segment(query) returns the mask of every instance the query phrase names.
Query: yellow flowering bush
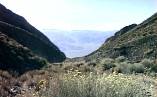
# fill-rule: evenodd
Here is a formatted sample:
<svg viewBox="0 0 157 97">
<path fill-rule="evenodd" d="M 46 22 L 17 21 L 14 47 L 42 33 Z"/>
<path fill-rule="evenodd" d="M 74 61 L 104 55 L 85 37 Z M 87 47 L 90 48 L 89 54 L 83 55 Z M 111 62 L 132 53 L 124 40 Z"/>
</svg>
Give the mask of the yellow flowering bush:
<svg viewBox="0 0 157 97">
<path fill-rule="evenodd" d="M 69 71 L 68 73 L 60 74 L 59 73 L 58 78 L 55 84 L 58 84 L 56 85 L 52 84 L 54 85 L 49 86 L 49 88 L 41 93 L 39 93 L 43 95 L 40 97 L 155 97 L 155 91 L 154 93 L 155 86 L 154 79 L 150 77 L 142 75 L 134 75 L 116 74 L 117 73 L 109 74 L 96 74 L 92 72 L 88 73 L 83 73 L 78 70 L 73 70 L 75 71 Z M 57 90 L 55 94 L 53 93 L 51 96 L 50 93 L 51 93 L 56 90 Z M 50 80 L 50 82 L 52 83 L 54 82 Z M 53 86 L 58 86 L 56 87 Z"/>
<path fill-rule="evenodd" d="M 153 85 L 153 81 L 145 76 L 131 75 L 117 74 L 119 75 L 113 74 L 108 74 L 110 75 L 105 74 L 99 75 L 91 73 L 89 74 L 75 75 L 78 73 L 74 74 L 72 73 L 70 74 L 65 74 L 60 77 L 60 88 L 59 95 L 56 97 L 153 97 L 153 92 L 152 92 L 154 87 L 152 87 Z"/>
</svg>

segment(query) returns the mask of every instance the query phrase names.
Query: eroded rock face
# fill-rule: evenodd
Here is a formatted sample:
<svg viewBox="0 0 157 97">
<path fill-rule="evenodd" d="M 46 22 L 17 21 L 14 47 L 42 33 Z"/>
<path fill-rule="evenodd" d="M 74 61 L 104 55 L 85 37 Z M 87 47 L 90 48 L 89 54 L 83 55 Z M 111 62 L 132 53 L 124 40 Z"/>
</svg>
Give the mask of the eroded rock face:
<svg viewBox="0 0 157 97">
<path fill-rule="evenodd" d="M 50 62 L 62 62 L 66 58 L 63 52 L 60 51 L 54 44 L 50 42 L 51 41 L 38 30 L 31 25 L 22 17 L 5 8 L 4 6 L 0 4 L 0 31 L 11 38 L 18 42 L 20 44 L 28 48 L 34 53 L 37 55 L 46 59 Z"/>
<path fill-rule="evenodd" d="M 130 61 L 140 61 L 145 58 L 153 59 L 153 60 L 157 59 L 157 13 L 142 23 L 138 25 L 135 24 L 128 26 L 125 27 L 116 33 L 115 36 L 110 37 L 98 50 L 85 57 L 86 60 L 91 60 L 95 58 L 97 59 L 101 59 L 105 57 L 115 58 L 119 56 L 123 56 L 127 57 Z"/>
</svg>

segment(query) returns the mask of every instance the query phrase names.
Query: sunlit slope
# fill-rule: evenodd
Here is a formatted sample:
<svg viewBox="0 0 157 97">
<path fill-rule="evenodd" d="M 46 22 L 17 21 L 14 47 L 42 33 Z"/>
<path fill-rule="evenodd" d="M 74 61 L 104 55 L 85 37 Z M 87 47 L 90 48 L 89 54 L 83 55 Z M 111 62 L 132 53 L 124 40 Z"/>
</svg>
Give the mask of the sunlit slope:
<svg viewBox="0 0 157 97">
<path fill-rule="evenodd" d="M 140 61 L 145 58 L 153 59 L 153 60 L 157 59 L 157 13 L 155 14 L 140 24 L 136 26 L 135 24 L 125 27 L 118 32 L 112 37 L 111 37 L 96 51 L 85 57 L 87 61 L 90 60 L 97 59 L 101 59 L 105 57 L 115 58 L 119 56 L 123 56 L 128 58 L 129 60 L 134 61 Z M 127 30 L 124 30 L 125 29 Z"/>
</svg>

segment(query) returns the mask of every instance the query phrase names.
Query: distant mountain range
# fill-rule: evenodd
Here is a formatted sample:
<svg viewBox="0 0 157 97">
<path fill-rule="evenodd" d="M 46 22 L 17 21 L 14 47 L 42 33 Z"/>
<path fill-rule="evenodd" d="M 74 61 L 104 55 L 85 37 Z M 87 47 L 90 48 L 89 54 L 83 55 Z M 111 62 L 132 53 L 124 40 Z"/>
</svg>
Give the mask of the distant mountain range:
<svg viewBox="0 0 157 97">
<path fill-rule="evenodd" d="M 107 38 L 112 36 L 112 34 L 113 36 L 115 31 L 101 31 L 85 30 L 76 30 L 66 31 L 50 29 L 44 29 L 42 32 L 56 45 L 65 53 L 67 57 L 71 58 L 75 57 L 79 57 L 87 55 L 92 52 L 98 49 L 104 42 Z"/>
</svg>

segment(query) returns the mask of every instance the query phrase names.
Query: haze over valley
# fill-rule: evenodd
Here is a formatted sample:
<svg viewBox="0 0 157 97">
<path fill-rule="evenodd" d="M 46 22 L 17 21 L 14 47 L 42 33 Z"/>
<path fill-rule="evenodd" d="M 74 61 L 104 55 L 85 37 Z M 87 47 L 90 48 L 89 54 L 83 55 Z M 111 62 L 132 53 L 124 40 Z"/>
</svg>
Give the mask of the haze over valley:
<svg viewBox="0 0 157 97">
<path fill-rule="evenodd" d="M 59 47 L 61 51 L 63 51 L 66 55 L 67 57 L 72 58 L 77 57 L 81 57 L 89 54 L 96 50 L 103 44 L 106 39 L 112 36 L 113 36 L 116 31 L 103 31 L 81 30 L 64 31 L 60 30 L 46 29 L 42 31 L 53 43 Z"/>
</svg>

